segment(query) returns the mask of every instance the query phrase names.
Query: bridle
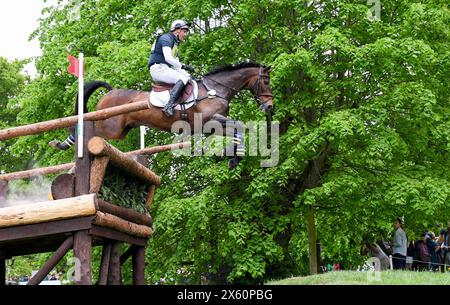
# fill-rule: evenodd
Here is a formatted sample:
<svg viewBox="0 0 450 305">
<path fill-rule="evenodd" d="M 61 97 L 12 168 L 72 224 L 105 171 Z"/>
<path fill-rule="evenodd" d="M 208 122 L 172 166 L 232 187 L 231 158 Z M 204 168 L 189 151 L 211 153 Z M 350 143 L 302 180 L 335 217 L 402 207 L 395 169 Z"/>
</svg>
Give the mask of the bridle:
<svg viewBox="0 0 450 305">
<path fill-rule="evenodd" d="M 267 110 L 269 109 L 269 105 L 268 104 L 270 100 L 273 99 L 273 95 L 269 93 L 260 94 L 260 89 L 261 89 L 260 85 L 261 79 L 265 77 L 269 79 L 269 74 L 262 74 L 263 68 L 264 67 L 260 67 L 258 74 L 258 77 L 250 89 L 250 91 L 259 105 L 261 109 Z M 214 79 L 204 76 L 203 79 L 211 80 L 212 81 L 228 89 L 229 89 L 233 90 L 236 94 L 241 90 L 239 90 L 233 87 L 229 86 Z M 269 97 L 270 99 L 262 100 L 261 97 Z"/>
<path fill-rule="evenodd" d="M 258 74 L 258 78 L 257 79 L 251 88 L 250 92 L 251 91 L 254 97 L 257 101 L 260 107 L 261 108 L 265 110 L 269 109 L 268 105 L 269 101 L 273 99 L 273 94 L 269 93 L 260 94 L 260 83 L 262 78 L 264 77 L 269 78 L 269 74 L 262 74 L 263 68 L 264 67 L 260 67 Z M 260 98 L 265 96 L 270 98 L 271 99 L 267 99 L 264 101 Z M 255 88 L 256 86 L 256 90 L 254 90 Z"/>
</svg>

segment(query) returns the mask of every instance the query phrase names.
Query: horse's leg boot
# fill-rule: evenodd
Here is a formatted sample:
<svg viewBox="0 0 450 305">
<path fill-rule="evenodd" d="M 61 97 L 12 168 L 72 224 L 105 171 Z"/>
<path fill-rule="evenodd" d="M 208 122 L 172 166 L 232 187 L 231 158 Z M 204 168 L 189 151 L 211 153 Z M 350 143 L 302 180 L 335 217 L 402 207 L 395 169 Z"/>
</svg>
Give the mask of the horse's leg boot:
<svg viewBox="0 0 450 305">
<path fill-rule="evenodd" d="M 75 139 L 74 135 L 71 134 L 64 142 L 59 142 L 61 141 L 54 140 L 48 143 L 50 146 L 56 149 L 63 150 L 67 150 L 75 143 Z"/>
<path fill-rule="evenodd" d="M 177 101 L 181 95 L 185 87 L 185 84 L 180 79 L 174 86 L 170 94 L 170 98 L 168 102 L 162 110 L 167 117 L 173 117 L 174 107 L 175 106 Z"/>
</svg>

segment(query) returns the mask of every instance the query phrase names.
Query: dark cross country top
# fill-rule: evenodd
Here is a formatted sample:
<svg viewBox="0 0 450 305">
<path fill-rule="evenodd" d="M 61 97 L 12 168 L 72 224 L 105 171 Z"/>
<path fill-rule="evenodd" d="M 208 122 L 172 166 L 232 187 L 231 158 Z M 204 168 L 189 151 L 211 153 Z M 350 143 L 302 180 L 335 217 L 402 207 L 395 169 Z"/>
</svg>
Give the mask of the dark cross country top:
<svg viewBox="0 0 450 305">
<path fill-rule="evenodd" d="M 172 56 L 177 58 L 177 47 L 179 42 L 176 37 L 171 31 L 158 37 L 152 49 L 149 60 L 148 64 L 148 68 L 154 64 L 166 64 L 169 66 L 171 66 L 165 59 L 163 52 L 163 47 L 170 47 L 172 50 Z"/>
</svg>

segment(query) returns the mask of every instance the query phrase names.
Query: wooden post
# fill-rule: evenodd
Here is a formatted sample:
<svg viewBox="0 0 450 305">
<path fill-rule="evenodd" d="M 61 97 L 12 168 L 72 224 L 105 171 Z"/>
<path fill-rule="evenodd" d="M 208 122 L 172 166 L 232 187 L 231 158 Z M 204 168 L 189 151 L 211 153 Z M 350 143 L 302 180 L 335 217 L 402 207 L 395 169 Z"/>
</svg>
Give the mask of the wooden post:
<svg viewBox="0 0 450 305">
<path fill-rule="evenodd" d="M 108 279 L 107 281 L 108 285 L 121 285 L 121 276 L 120 255 L 120 242 L 116 241 L 113 241 L 111 245 L 111 251 L 109 269 L 108 275 Z"/>
<path fill-rule="evenodd" d="M 92 285 L 92 239 L 89 234 L 88 230 L 82 230 L 74 233 L 74 244 L 73 249 L 74 253 L 74 257 L 79 260 L 80 264 L 80 270 L 75 270 L 75 283 L 78 285 Z"/>
<path fill-rule="evenodd" d="M 106 240 L 104 245 L 103 246 L 102 256 L 100 270 L 99 276 L 98 285 L 106 285 L 107 283 L 109 267 L 110 262 L 111 250 L 111 242 L 108 240 Z"/>
<path fill-rule="evenodd" d="M 151 212 L 150 211 L 151 209 L 151 205 L 153 201 L 156 188 L 156 186 L 154 185 L 150 185 L 148 189 L 148 192 L 146 200 L 146 205 L 147 211 Z"/>
<path fill-rule="evenodd" d="M 315 207 L 312 206 L 308 207 L 307 216 L 307 229 L 309 249 L 309 264 L 310 274 L 317 274 L 318 270 L 317 261 L 317 253 L 316 242 L 317 238 L 316 234 L 315 219 L 314 208 Z"/>
<path fill-rule="evenodd" d="M 94 122 L 86 122 L 85 125 L 84 146 L 83 153 L 83 158 L 77 158 L 77 149 L 75 149 L 76 166 L 75 171 L 75 196 L 83 195 L 85 194 L 89 194 L 90 186 L 90 172 L 92 157 L 88 150 L 88 141 L 93 137 L 94 133 Z"/>
<path fill-rule="evenodd" d="M 5 286 L 6 284 L 6 259 L 2 257 L 0 257 L 0 286 Z"/>
<path fill-rule="evenodd" d="M 73 247 L 74 257 L 79 260 L 79 270 L 75 269 L 75 285 L 92 285 L 92 238 L 90 235 L 88 230 L 74 232 L 74 243 Z M 85 122 L 85 132 L 83 140 L 83 158 L 78 158 L 77 154 L 78 149 L 76 144 L 75 155 L 76 162 L 75 173 L 75 196 L 89 194 L 90 186 L 90 170 L 92 158 L 88 151 L 87 146 L 88 141 L 94 136 L 94 122 Z"/>
<path fill-rule="evenodd" d="M 0 209 L 4 204 L 5 206 L 7 196 L 8 188 L 8 181 L 4 181 L 0 180 Z"/>
<path fill-rule="evenodd" d="M 132 256 L 133 274 L 133 284 L 136 285 L 144 285 L 145 283 L 145 247 L 140 246 L 136 246 L 134 251 L 133 252 Z"/>
<path fill-rule="evenodd" d="M 51 257 L 37 273 L 31 278 L 27 284 L 28 285 L 38 285 L 47 275 L 59 262 L 72 247 L 73 245 L 73 238 L 74 237 L 70 236 L 64 242 L 53 254 Z"/>
</svg>

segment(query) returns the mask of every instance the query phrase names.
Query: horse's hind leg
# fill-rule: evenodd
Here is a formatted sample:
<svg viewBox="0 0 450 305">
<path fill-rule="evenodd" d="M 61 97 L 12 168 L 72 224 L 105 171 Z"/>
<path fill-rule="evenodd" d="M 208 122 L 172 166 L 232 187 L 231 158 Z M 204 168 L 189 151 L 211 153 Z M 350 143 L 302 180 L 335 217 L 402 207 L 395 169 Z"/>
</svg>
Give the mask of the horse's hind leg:
<svg viewBox="0 0 450 305">
<path fill-rule="evenodd" d="M 96 122 L 95 131 L 95 135 L 102 137 L 106 139 L 123 139 L 126 135 L 130 129 L 126 125 L 126 119 L 125 115 L 120 115 L 105 120 Z"/>
<path fill-rule="evenodd" d="M 69 128 L 70 134 L 66 139 L 65 141 L 61 142 L 58 140 L 53 140 L 48 143 L 49 145 L 50 146 L 56 149 L 61 150 L 68 150 L 74 143 L 75 145 L 75 127 L 71 127 Z"/>
</svg>

